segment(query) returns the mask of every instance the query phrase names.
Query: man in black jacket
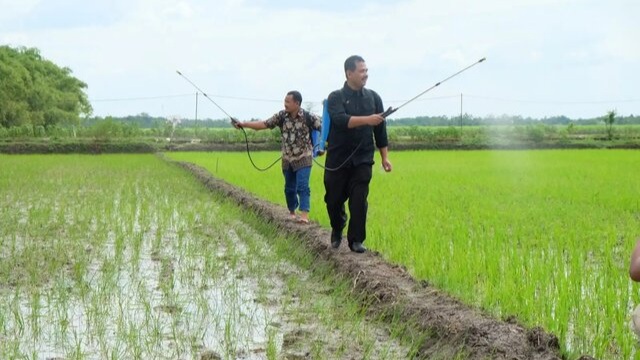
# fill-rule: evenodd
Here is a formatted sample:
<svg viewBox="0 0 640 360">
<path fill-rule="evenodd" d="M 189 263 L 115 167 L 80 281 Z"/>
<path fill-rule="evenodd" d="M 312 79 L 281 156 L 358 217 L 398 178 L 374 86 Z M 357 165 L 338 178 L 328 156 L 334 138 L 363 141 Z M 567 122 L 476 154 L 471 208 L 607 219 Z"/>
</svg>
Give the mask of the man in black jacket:
<svg viewBox="0 0 640 360">
<path fill-rule="evenodd" d="M 388 142 L 385 122 L 382 114 L 384 110 L 382 100 L 376 92 L 365 87 L 368 76 L 368 69 L 362 57 L 355 55 L 346 59 L 344 66 L 346 79 L 343 88 L 332 92 L 328 98 L 328 110 L 331 120 L 328 137 L 327 156 L 325 165 L 327 169 L 324 174 L 325 200 L 332 229 L 331 244 L 333 248 L 338 248 L 342 240 L 342 233 L 347 221 L 344 203 L 349 200 L 350 217 L 347 235 L 350 250 L 361 254 L 367 249 L 362 245 L 366 238 L 367 199 L 374 161 L 374 142 L 379 151 L 383 168 L 388 172 L 392 170 L 392 166 L 388 159 Z"/>
</svg>

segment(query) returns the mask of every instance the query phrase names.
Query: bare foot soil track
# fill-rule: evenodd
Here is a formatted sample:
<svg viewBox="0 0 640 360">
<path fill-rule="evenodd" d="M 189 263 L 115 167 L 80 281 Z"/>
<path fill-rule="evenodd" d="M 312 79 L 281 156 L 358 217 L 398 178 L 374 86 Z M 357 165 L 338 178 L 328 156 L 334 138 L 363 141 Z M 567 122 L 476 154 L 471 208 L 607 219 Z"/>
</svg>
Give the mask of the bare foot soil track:
<svg viewBox="0 0 640 360">
<path fill-rule="evenodd" d="M 416 280 L 402 267 L 388 263 L 378 253 L 370 251 L 364 254 L 351 253 L 344 245 L 337 251 L 329 245 L 330 231 L 313 222 L 309 224 L 298 224 L 290 221 L 287 212 L 282 207 L 254 197 L 243 190 L 214 177 L 211 173 L 193 164 L 181 162 L 177 164 L 189 171 L 210 190 L 217 192 L 246 209 L 254 212 L 284 233 L 301 240 L 317 260 L 327 263 L 339 273 L 351 279 L 355 292 L 370 300 L 368 311 L 374 315 L 402 320 L 414 325 L 414 329 L 423 334 L 418 355 L 422 358 L 438 357 L 451 358 L 461 355 L 470 359 L 564 359 L 557 337 L 538 327 L 528 329 L 512 319 L 500 321 L 481 311 L 464 304 L 423 281 Z"/>
</svg>

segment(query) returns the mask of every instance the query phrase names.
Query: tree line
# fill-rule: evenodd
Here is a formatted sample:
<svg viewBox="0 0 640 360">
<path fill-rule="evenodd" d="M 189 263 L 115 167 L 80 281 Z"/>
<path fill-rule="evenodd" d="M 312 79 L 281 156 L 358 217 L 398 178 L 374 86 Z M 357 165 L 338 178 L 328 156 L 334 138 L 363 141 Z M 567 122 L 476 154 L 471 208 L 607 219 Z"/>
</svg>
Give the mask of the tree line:
<svg viewBox="0 0 640 360">
<path fill-rule="evenodd" d="M 92 108 L 84 91 L 87 85 L 73 76 L 70 68 L 58 66 L 52 62 L 43 58 L 36 48 L 0 46 L 0 126 L 7 128 L 18 127 L 25 125 L 49 127 L 59 125 L 78 125 L 85 116 L 91 114 Z"/>
<path fill-rule="evenodd" d="M 438 116 L 425 116 L 406 118 L 391 119 L 387 121 L 388 126 L 477 126 L 500 125 L 567 125 L 571 124 L 578 125 L 602 125 L 606 123 L 607 115 L 591 118 L 572 119 L 565 116 L 556 116 L 540 118 L 523 117 L 518 115 L 490 115 L 481 117 L 464 114 L 462 118 L 458 117 Z M 155 117 L 145 113 L 121 117 L 89 117 L 82 124 L 86 126 L 91 126 L 104 121 L 112 121 L 124 124 L 133 125 L 142 128 L 152 128 L 161 127 L 172 120 L 165 117 Z M 231 128 L 229 119 L 190 119 L 183 119 L 175 126 L 181 128 Z M 627 116 L 615 116 L 615 125 L 640 125 L 640 116 L 631 115 Z"/>
<path fill-rule="evenodd" d="M 518 115 L 490 115 L 481 117 L 465 114 L 461 117 L 433 116 L 434 117 L 424 116 L 409 118 L 401 118 L 388 121 L 388 126 L 476 126 L 499 125 L 535 125 L 539 124 L 546 125 L 567 125 L 571 124 L 578 125 L 602 125 L 608 118 L 608 114 L 599 117 L 574 119 L 564 116 L 555 116 L 540 118 L 523 117 Z M 640 125 L 640 116 L 632 115 L 626 116 L 615 116 L 615 123 L 622 125 Z"/>
</svg>

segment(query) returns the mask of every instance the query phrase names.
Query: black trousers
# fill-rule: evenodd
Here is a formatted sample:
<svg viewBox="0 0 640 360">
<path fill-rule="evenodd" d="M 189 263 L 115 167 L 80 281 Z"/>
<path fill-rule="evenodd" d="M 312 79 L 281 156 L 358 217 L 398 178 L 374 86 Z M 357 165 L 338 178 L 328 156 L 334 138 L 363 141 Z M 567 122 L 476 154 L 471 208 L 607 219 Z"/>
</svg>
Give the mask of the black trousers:
<svg viewBox="0 0 640 360">
<path fill-rule="evenodd" d="M 360 166 L 342 168 L 336 171 L 325 171 L 324 176 L 325 194 L 324 198 L 332 229 L 342 231 L 346 224 L 347 220 L 347 216 L 345 210 L 345 203 L 348 199 L 350 217 L 348 226 L 347 237 L 349 243 L 358 242 L 364 242 L 366 238 L 366 221 L 368 204 L 367 199 L 369 191 L 369 184 L 372 177 L 372 165 L 365 164 Z"/>
</svg>

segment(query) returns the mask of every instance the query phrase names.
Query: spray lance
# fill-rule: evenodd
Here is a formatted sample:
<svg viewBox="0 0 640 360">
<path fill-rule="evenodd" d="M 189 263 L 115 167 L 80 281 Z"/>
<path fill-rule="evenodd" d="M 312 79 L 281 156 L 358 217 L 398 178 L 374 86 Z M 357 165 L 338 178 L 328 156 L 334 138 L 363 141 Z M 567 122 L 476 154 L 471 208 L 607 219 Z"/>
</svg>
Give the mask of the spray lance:
<svg viewBox="0 0 640 360">
<path fill-rule="evenodd" d="M 227 116 L 230 118 L 231 122 L 234 127 L 240 122 L 228 113 L 219 105 L 212 99 L 201 89 L 194 83 L 188 78 L 180 72 L 181 71 L 176 70 L 177 74 L 184 78 L 187 81 L 195 88 L 199 91 L 220 110 Z M 243 127 L 238 127 L 243 133 L 245 138 L 246 150 L 248 156 L 250 161 L 254 168 L 260 171 L 265 171 L 274 166 L 280 159 L 280 158 L 277 159 L 271 164 L 265 168 L 261 168 L 256 165 L 251 156 L 248 139 L 246 132 Z"/>
<path fill-rule="evenodd" d="M 230 115 L 220 106 L 212 99 L 202 90 L 194 83 L 179 71 L 177 70 L 176 69 L 177 74 L 184 78 L 187 81 L 195 88 L 199 91 L 209 100 L 219 109 L 226 115 L 230 118 L 233 125 L 237 124 L 238 122 L 239 121 Z"/>
<path fill-rule="evenodd" d="M 441 81 L 412 98 L 396 108 L 390 107 L 380 115 L 385 119 L 398 110 L 448 80 L 456 76 L 474 66 L 486 60 L 486 58 L 483 58 L 470 65 Z M 330 125 L 331 124 L 329 115 L 327 109 L 327 100 L 323 102 L 324 107 L 322 133 L 322 137 L 320 143 L 319 143 L 321 151 L 325 151 L 325 146 L 328 136 Z M 362 140 L 351 154 L 342 164 L 335 168 L 327 168 L 315 160 L 316 164 L 327 171 L 336 171 L 343 167 L 353 156 L 360 147 L 362 143 Z"/>
<path fill-rule="evenodd" d="M 385 119 L 392 114 L 398 110 L 431 90 L 448 80 L 456 76 L 474 66 L 486 60 L 486 57 L 477 61 L 463 69 L 441 81 L 436 83 L 436 84 L 417 95 L 412 98 L 401 105 L 395 108 L 389 107 L 386 111 L 381 114 Z"/>
</svg>

